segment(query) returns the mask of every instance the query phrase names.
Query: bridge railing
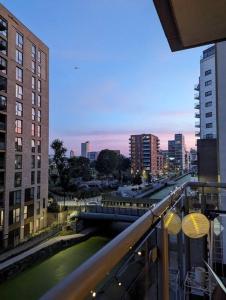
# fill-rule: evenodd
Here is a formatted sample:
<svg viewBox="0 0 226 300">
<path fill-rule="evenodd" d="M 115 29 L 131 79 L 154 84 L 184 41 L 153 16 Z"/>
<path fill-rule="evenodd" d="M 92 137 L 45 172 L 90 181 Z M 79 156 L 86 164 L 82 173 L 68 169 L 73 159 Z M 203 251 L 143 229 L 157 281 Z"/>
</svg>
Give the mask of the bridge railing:
<svg viewBox="0 0 226 300">
<path fill-rule="evenodd" d="M 110 242 L 73 272 L 45 295 L 40 299 L 47 300 L 85 299 L 90 296 L 95 298 L 97 289 L 104 284 L 110 274 L 116 269 L 129 257 L 135 263 L 139 265 L 143 263 L 137 259 L 137 255 L 143 258 L 141 249 L 143 241 L 148 236 L 156 247 L 156 233 L 158 229 L 156 226 L 160 221 L 161 217 L 168 209 L 172 208 L 177 201 L 182 199 L 182 195 L 187 184 L 184 184 L 156 205 L 153 209 L 148 211 Z M 162 248 L 161 255 L 162 269 L 161 276 L 163 276 L 161 281 L 165 286 L 161 289 L 167 292 L 168 288 L 169 280 L 166 270 L 168 270 L 167 247 L 168 249 L 167 237 L 163 225 L 161 229 L 161 243 L 160 248 Z M 147 253 L 150 254 L 151 248 L 150 251 L 146 253 L 145 260 L 147 260 Z M 153 245 L 150 241 L 148 245 Z M 120 287 L 120 282 L 117 283 Z M 157 277 L 153 275 L 155 279 Z"/>
</svg>

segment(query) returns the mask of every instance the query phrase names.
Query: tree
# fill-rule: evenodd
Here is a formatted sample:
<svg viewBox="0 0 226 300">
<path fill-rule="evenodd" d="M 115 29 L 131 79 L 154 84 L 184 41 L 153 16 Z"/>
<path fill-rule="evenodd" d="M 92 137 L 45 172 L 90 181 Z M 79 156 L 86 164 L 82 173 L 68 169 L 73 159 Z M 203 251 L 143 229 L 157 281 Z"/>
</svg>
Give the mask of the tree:
<svg viewBox="0 0 226 300">
<path fill-rule="evenodd" d="M 142 184 L 142 179 L 140 175 L 141 174 L 136 174 L 134 178 L 133 179 L 133 183 L 134 185 L 138 185 Z"/>
<path fill-rule="evenodd" d="M 123 173 L 129 170 L 130 168 L 131 162 L 130 164 L 130 159 L 125 157 L 126 156 L 120 155 L 119 154 L 117 158 L 118 160 L 117 170 L 118 172 L 118 177 L 121 182 L 123 181 Z"/>
<path fill-rule="evenodd" d="M 67 159 L 65 155 L 67 151 L 67 150 L 63 145 L 63 141 L 59 140 L 60 139 L 56 139 L 52 142 L 51 147 L 54 151 L 53 162 L 55 163 L 58 173 L 60 182 L 60 186 L 61 186 L 64 192 L 64 209 L 65 207 L 65 194 L 68 190 L 70 179 L 70 174 Z"/>
<path fill-rule="evenodd" d="M 99 153 L 96 164 L 96 169 L 100 174 L 104 175 L 108 175 L 113 174 L 116 169 L 117 171 L 118 163 L 118 157 L 117 153 L 111 150 L 106 149 L 104 150 L 103 150 Z"/>
<path fill-rule="evenodd" d="M 86 181 L 91 179 L 90 170 L 90 162 L 88 158 L 82 157 L 73 157 L 68 159 L 69 169 L 70 169 L 71 177 L 75 178 L 82 177 L 83 180 L 87 180 Z"/>
</svg>

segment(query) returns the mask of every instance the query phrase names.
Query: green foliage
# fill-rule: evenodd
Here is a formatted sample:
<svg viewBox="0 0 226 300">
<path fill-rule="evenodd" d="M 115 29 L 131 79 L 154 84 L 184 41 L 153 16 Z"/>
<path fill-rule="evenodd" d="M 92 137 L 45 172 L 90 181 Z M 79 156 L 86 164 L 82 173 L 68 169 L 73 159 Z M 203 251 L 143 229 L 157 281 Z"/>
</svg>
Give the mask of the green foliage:
<svg viewBox="0 0 226 300">
<path fill-rule="evenodd" d="M 68 159 L 68 164 L 70 171 L 70 173 L 71 177 L 75 178 L 82 177 L 82 179 L 87 181 L 91 179 L 90 170 L 90 162 L 88 158 L 82 157 L 74 157 Z"/>
<path fill-rule="evenodd" d="M 133 179 L 133 183 L 134 185 L 138 185 L 142 184 L 142 179 L 140 175 L 141 174 L 136 174 L 134 178 Z"/>
</svg>

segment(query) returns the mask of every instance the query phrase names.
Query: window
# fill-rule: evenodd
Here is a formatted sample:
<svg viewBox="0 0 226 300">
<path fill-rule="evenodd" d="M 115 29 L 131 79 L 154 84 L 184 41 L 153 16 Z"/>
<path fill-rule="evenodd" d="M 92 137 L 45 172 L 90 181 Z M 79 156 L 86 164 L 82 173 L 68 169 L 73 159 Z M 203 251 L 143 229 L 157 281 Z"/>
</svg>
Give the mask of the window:
<svg viewBox="0 0 226 300">
<path fill-rule="evenodd" d="M 23 65 L 23 53 L 20 51 L 16 49 L 16 61 L 18 64 Z"/>
<path fill-rule="evenodd" d="M 16 46 L 17 46 L 22 49 L 23 49 L 23 36 L 19 33 L 17 31 L 16 36 Z"/>
<path fill-rule="evenodd" d="M 16 85 L 16 96 L 18 99 L 22 99 L 23 97 L 23 87 L 17 84 Z"/>
<path fill-rule="evenodd" d="M 37 144 L 38 153 L 41 153 L 41 141 L 39 140 L 38 139 Z"/>
<path fill-rule="evenodd" d="M 212 101 L 209 101 L 205 103 L 205 107 L 211 107 L 212 105 Z"/>
<path fill-rule="evenodd" d="M 206 134 L 206 139 L 212 139 L 213 138 L 213 134 Z"/>
<path fill-rule="evenodd" d="M 31 183 L 32 185 L 35 184 L 35 171 L 32 171 L 31 174 Z"/>
<path fill-rule="evenodd" d="M 30 190 L 30 199 L 33 200 L 34 200 L 35 194 L 35 190 L 33 186 Z"/>
<path fill-rule="evenodd" d="M 9 206 L 11 206 L 20 205 L 21 203 L 21 190 L 16 190 L 18 191 L 11 191 L 9 194 Z"/>
<path fill-rule="evenodd" d="M 27 211 L 27 206 L 24 206 L 24 219 L 27 219 L 28 215 L 27 213 L 28 209 Z"/>
<path fill-rule="evenodd" d="M 0 23 L 4 29 L 1 30 L 1 34 L 5 36 L 6 38 L 7 34 L 7 21 L 1 17 L 0 18 Z"/>
<path fill-rule="evenodd" d="M 37 171 L 37 184 L 40 184 L 41 178 L 41 171 Z"/>
<path fill-rule="evenodd" d="M 0 110 L 2 111 L 6 111 L 7 105 L 7 98 L 4 96 L 0 95 Z"/>
<path fill-rule="evenodd" d="M 39 154 L 37 157 L 37 168 L 41 168 L 41 157 Z"/>
<path fill-rule="evenodd" d="M 22 82 L 23 82 L 23 70 L 21 68 L 17 67 L 16 68 L 16 80 Z"/>
<path fill-rule="evenodd" d="M 33 138 L 31 141 L 31 150 L 34 154 L 35 150 L 35 141 Z"/>
<path fill-rule="evenodd" d="M 39 56 L 37 58 L 39 63 L 41 63 L 41 51 L 39 49 L 38 52 L 37 56 Z"/>
<path fill-rule="evenodd" d="M 18 190 L 14 192 L 14 204 L 21 204 L 21 190 Z"/>
<path fill-rule="evenodd" d="M 41 97 L 42 96 L 38 95 L 37 103 L 38 107 L 41 107 Z"/>
<path fill-rule="evenodd" d="M 32 45 L 32 58 L 35 59 L 36 57 L 36 46 L 34 45 Z"/>
<path fill-rule="evenodd" d="M 205 76 L 210 75 L 212 72 L 210 68 L 209 70 L 205 71 Z"/>
<path fill-rule="evenodd" d="M 20 137 L 16 137 L 15 140 L 15 151 L 20 152 L 22 152 L 22 138 Z"/>
<path fill-rule="evenodd" d="M 22 169 L 22 155 L 15 155 L 15 169 Z"/>
<path fill-rule="evenodd" d="M 206 128 L 212 128 L 213 126 L 213 124 L 211 123 L 206 123 Z"/>
<path fill-rule="evenodd" d="M 35 121 L 35 110 L 36 109 L 32 108 L 32 120 Z"/>
<path fill-rule="evenodd" d="M 41 126 L 39 124 L 37 127 L 37 136 L 40 137 L 41 137 Z"/>
<path fill-rule="evenodd" d="M 17 209 L 13 209 L 13 223 L 16 223 L 20 221 L 20 208 L 15 208 Z"/>
<path fill-rule="evenodd" d="M 7 74 L 7 60 L 1 57 L 0 58 L 0 69 L 3 74 Z"/>
<path fill-rule="evenodd" d="M 42 81 L 38 80 L 38 92 L 41 92 L 41 82 Z"/>
<path fill-rule="evenodd" d="M 32 92 L 32 105 L 35 105 L 35 94 L 36 93 Z"/>
<path fill-rule="evenodd" d="M 4 39 L 0 37 L 0 47 L 1 45 L 0 49 L 1 47 L 0 51 L 2 54 L 7 55 L 7 43 Z"/>
<path fill-rule="evenodd" d="M 38 122 L 41 122 L 41 112 L 42 111 L 38 110 L 37 119 Z"/>
<path fill-rule="evenodd" d="M 32 155 L 31 158 L 31 168 L 34 169 L 35 167 L 35 155 Z"/>
<path fill-rule="evenodd" d="M 205 82 L 205 86 L 208 86 L 212 84 L 212 80 L 209 80 Z"/>
<path fill-rule="evenodd" d="M 35 125 L 36 124 L 32 123 L 31 134 L 33 136 L 35 136 Z"/>
<path fill-rule="evenodd" d="M 45 209 L 46 205 L 46 200 L 47 199 L 43 198 L 43 209 Z M 44 215 L 44 212 L 43 213 Z"/>
<path fill-rule="evenodd" d="M 35 74 L 36 68 L 35 62 L 33 60 L 32 62 L 32 73 Z"/>
<path fill-rule="evenodd" d="M 38 65 L 38 77 L 41 77 L 41 66 Z"/>
<path fill-rule="evenodd" d="M 36 214 L 39 215 L 40 213 L 40 201 L 38 201 L 36 205 L 37 205 L 36 210 Z"/>
<path fill-rule="evenodd" d="M 35 77 L 32 77 L 32 89 L 35 89 L 36 87 L 35 81 Z"/>
<path fill-rule="evenodd" d="M 16 102 L 16 115 L 22 117 L 23 113 L 23 107 L 22 103 L 18 102 Z"/>
<path fill-rule="evenodd" d="M 6 78 L 2 76 L 0 76 L 0 91 L 3 92 L 7 93 L 7 78 Z"/>
<path fill-rule="evenodd" d="M 207 117 L 212 117 L 212 112 L 209 112 L 205 114 L 206 117 L 209 118 Z"/>
<path fill-rule="evenodd" d="M 14 186 L 16 187 L 20 187 L 22 184 L 22 173 L 18 173 L 20 172 L 16 173 L 15 174 Z"/>
<path fill-rule="evenodd" d="M 40 186 L 37 186 L 37 199 L 40 199 Z"/>
<path fill-rule="evenodd" d="M 205 92 L 205 95 L 206 97 L 212 95 L 212 91 L 207 91 L 209 92 Z"/>
<path fill-rule="evenodd" d="M 22 120 L 15 120 L 15 133 L 22 134 Z"/>
</svg>

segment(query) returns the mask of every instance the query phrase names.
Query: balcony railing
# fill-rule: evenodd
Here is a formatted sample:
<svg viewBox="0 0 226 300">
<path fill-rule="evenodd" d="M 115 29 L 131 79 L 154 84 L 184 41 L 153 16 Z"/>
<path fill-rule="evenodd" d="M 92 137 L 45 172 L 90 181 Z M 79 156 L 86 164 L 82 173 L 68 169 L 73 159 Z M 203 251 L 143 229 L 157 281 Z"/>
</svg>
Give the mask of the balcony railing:
<svg viewBox="0 0 226 300">
<path fill-rule="evenodd" d="M 0 150 L 5 150 L 6 148 L 6 146 L 5 142 L 1 142 L 0 140 Z"/>
<path fill-rule="evenodd" d="M 200 131 L 196 131 L 195 134 L 196 137 L 200 137 Z"/>
<path fill-rule="evenodd" d="M 200 98 L 200 94 L 199 93 L 195 93 L 194 95 L 194 99 L 199 100 Z"/>
<path fill-rule="evenodd" d="M 200 113 L 195 113 L 195 118 L 200 118 Z"/>
<path fill-rule="evenodd" d="M 194 86 L 194 90 L 199 91 L 200 89 L 200 84 L 195 84 Z"/>
<path fill-rule="evenodd" d="M 195 103 L 194 106 L 194 108 L 199 110 L 200 108 L 200 104 L 199 103 Z"/>
<path fill-rule="evenodd" d="M 196 122 L 195 125 L 196 128 L 200 128 L 200 122 Z"/>
</svg>

